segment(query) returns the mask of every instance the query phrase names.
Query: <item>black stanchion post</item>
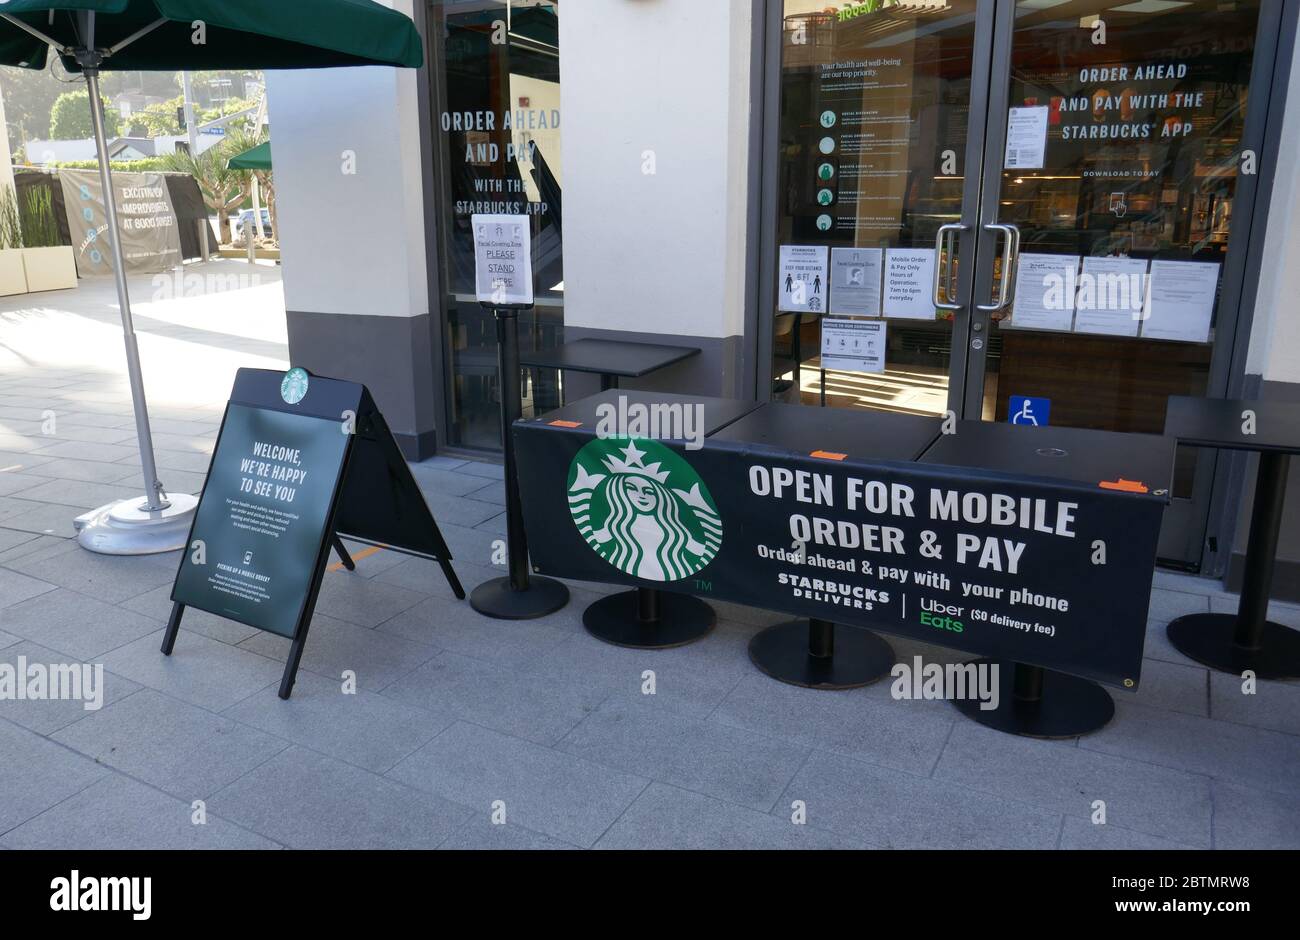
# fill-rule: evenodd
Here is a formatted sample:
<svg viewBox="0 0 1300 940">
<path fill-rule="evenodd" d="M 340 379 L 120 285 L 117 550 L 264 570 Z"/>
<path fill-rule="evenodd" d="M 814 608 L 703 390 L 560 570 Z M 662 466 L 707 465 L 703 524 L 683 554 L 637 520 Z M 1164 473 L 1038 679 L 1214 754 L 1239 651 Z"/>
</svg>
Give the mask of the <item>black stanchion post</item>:
<svg viewBox="0 0 1300 940">
<path fill-rule="evenodd" d="M 634 590 L 610 595 L 592 603 L 583 613 L 583 625 L 591 635 L 612 645 L 640 649 L 665 649 L 685 645 L 705 637 L 716 625 L 716 615 L 710 604 L 691 596 L 661 591 L 651 588 L 639 587 Z"/>
<path fill-rule="evenodd" d="M 815 657 L 823 659 L 831 659 L 834 654 L 834 623 L 814 618 L 809 620 L 809 655 Z"/>
<path fill-rule="evenodd" d="M 778 680 L 803 687 L 827 690 L 850 689 L 867 685 L 889 675 L 896 660 L 893 649 L 885 640 L 868 630 L 814 618 L 807 621 L 797 620 L 770 627 L 753 636 L 749 645 L 750 658 L 757 668 Z"/>
<path fill-rule="evenodd" d="M 1237 622 L 1234 632 L 1234 644 L 1246 650 L 1262 650 L 1273 575 L 1273 561 L 1276 557 L 1288 474 L 1289 455 L 1284 454 L 1260 453 L 1256 487 Z"/>
<path fill-rule="evenodd" d="M 1260 453 L 1239 605 L 1236 616 L 1211 613 L 1186 615 L 1173 620 L 1166 629 L 1169 640 L 1176 649 L 1198 662 L 1238 676 L 1249 670 L 1261 679 L 1286 679 L 1300 677 L 1300 632 L 1279 623 L 1268 621 L 1267 616 L 1287 485 L 1290 454 L 1264 451 Z"/>
<path fill-rule="evenodd" d="M 659 592 L 653 589 L 637 588 L 638 610 L 638 619 L 643 622 L 650 623 L 658 622 L 660 618 L 659 609 Z"/>
<path fill-rule="evenodd" d="M 508 576 L 489 580 L 478 586 L 470 595 L 471 607 L 483 615 L 499 619 L 531 619 L 544 616 L 562 608 L 569 600 L 568 587 L 555 579 L 530 576 L 528 552 L 520 501 L 512 425 L 521 416 L 522 408 L 519 384 L 518 317 L 519 306 L 492 307 L 496 320 L 498 347 L 498 382 L 503 451 L 507 528 Z"/>
<path fill-rule="evenodd" d="M 1098 730 L 1106 725 L 1114 715 L 1114 703 L 1109 693 L 1096 682 L 1027 664 L 978 659 L 964 665 L 982 669 L 997 668 L 997 700 L 984 702 L 972 695 L 952 702 L 964 715 L 982 725 L 1010 734 L 1042 738 L 1072 738 Z"/>
</svg>

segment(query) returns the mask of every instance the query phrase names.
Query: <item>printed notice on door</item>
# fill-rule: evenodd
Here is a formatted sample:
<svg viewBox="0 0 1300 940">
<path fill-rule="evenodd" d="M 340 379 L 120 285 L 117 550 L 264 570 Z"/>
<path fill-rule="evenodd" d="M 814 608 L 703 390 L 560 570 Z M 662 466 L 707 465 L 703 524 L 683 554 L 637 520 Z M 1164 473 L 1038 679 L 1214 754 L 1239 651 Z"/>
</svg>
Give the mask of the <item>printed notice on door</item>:
<svg viewBox="0 0 1300 940">
<path fill-rule="evenodd" d="M 1219 277 L 1219 264 L 1211 262 L 1185 262 L 1154 259 L 1151 263 L 1148 318 L 1142 323 L 1142 337 L 1200 343 L 1208 342 Z"/>
<path fill-rule="evenodd" d="M 1143 259 L 1134 259 L 1122 257 L 1084 257 L 1076 300 L 1075 332 L 1136 337 L 1144 314 L 1147 262 Z"/>
<path fill-rule="evenodd" d="M 1014 328 L 1070 331 L 1073 323 L 1080 256 L 1022 253 L 1018 259 L 1014 302 L 1010 324 Z"/>
<path fill-rule="evenodd" d="M 937 316 L 933 301 L 934 278 L 936 259 L 934 249 L 890 249 L 886 251 L 884 305 L 885 316 L 893 318 L 933 320 Z"/>
<path fill-rule="evenodd" d="M 881 320 L 860 320 L 828 317 L 822 320 L 822 343 L 821 368 L 866 373 L 881 373 L 885 371 L 885 351 L 886 323 Z"/>
<path fill-rule="evenodd" d="M 858 248 L 832 248 L 831 255 L 832 286 L 829 313 L 869 317 L 880 317 L 881 310 L 882 249 Z"/>
<path fill-rule="evenodd" d="M 1004 169 L 1041 169 L 1044 165 L 1049 117 L 1049 110 L 1047 106 L 1014 107 L 1009 110 L 1006 148 Z"/>
<path fill-rule="evenodd" d="M 800 312 L 823 313 L 826 309 L 826 299 L 829 289 L 828 250 L 826 246 L 805 246 L 783 245 L 780 249 L 779 292 L 778 310 L 782 312 Z"/>
</svg>

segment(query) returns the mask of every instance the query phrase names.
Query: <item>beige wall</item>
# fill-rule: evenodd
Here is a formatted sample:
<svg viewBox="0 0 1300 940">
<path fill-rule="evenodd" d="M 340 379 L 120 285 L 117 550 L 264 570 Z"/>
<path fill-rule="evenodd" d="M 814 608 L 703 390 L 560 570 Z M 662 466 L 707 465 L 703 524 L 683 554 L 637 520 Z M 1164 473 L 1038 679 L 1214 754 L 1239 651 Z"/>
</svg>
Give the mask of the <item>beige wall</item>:
<svg viewBox="0 0 1300 940">
<path fill-rule="evenodd" d="M 751 2 L 744 0 L 579 0 L 564 5 L 560 23 L 563 166 L 568 184 L 565 191 L 565 326 L 719 338 L 743 334 L 751 61 Z M 643 172 L 650 153 L 655 173 Z"/>
</svg>

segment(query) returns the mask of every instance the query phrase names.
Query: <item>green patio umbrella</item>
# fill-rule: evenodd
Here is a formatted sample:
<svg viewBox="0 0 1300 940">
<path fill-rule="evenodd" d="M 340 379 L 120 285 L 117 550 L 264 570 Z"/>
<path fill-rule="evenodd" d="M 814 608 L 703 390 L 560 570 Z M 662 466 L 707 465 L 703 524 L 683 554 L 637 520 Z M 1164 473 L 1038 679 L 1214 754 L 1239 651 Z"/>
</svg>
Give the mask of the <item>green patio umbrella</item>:
<svg viewBox="0 0 1300 940">
<path fill-rule="evenodd" d="M 76 520 L 81 544 L 91 550 L 113 554 L 145 554 L 184 548 L 197 499 L 188 495 L 168 495 L 158 479 L 123 260 L 105 136 L 99 73 L 104 70 L 175 71 L 210 69 L 295 69 L 369 65 L 420 67 L 424 61 L 421 39 L 409 17 L 368 0 L 45 0 L 9 0 L 0 4 L 0 64 L 36 69 L 44 68 L 51 48 L 67 68 L 86 76 L 110 237 L 145 486 L 144 499 L 125 500 L 87 513 Z"/>
<path fill-rule="evenodd" d="M 228 164 L 229 169 L 235 169 L 259 171 L 270 171 L 272 167 L 270 142 L 266 141 L 229 159 Z"/>
</svg>

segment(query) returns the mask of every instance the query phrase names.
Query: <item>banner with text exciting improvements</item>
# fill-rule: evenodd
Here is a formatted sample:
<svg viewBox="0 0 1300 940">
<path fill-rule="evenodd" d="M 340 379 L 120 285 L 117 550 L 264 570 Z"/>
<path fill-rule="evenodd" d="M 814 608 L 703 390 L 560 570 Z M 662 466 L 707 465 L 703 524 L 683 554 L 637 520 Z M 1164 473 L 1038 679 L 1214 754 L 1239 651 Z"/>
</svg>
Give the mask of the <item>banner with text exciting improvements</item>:
<svg viewBox="0 0 1300 940">
<path fill-rule="evenodd" d="M 110 233 L 102 185 L 97 171 L 60 169 L 59 173 L 79 276 L 112 275 L 114 261 L 111 246 L 112 237 L 120 238 L 127 274 L 160 273 L 179 265 L 182 260 L 177 216 L 163 175 L 159 173 L 113 173 L 120 232 Z"/>
</svg>

